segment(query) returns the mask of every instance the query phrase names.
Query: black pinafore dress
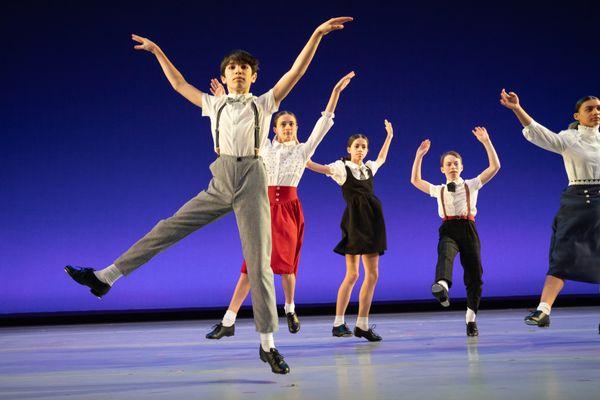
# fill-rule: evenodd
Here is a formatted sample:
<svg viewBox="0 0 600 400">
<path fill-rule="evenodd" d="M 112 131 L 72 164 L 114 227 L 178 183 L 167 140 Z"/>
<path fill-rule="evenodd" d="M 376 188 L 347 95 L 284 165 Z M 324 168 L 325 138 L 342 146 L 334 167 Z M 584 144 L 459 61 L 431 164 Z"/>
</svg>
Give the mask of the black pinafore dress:
<svg viewBox="0 0 600 400">
<path fill-rule="evenodd" d="M 355 255 L 376 253 L 382 256 L 387 248 L 386 232 L 381 203 L 374 194 L 373 175 L 368 167 L 368 179 L 362 180 L 356 179 L 348 166 L 345 166 L 347 175 L 346 181 L 341 187 L 343 196 L 346 202 L 346 207 L 341 221 L 342 239 L 333 250 L 342 256 L 348 254 Z"/>
</svg>

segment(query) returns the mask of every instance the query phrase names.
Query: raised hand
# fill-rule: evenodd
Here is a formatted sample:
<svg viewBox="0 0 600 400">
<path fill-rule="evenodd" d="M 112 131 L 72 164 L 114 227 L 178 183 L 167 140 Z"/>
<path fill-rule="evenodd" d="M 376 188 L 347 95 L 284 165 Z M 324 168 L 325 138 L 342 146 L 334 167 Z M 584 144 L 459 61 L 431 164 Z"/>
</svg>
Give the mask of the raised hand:
<svg viewBox="0 0 600 400">
<path fill-rule="evenodd" d="M 144 50 L 149 52 L 154 53 L 158 46 L 155 43 L 148 39 L 134 34 L 132 34 L 131 39 L 140 44 L 134 46 L 134 49 L 139 50 Z"/>
<path fill-rule="evenodd" d="M 335 91 L 339 93 L 345 89 L 348 85 L 350 83 L 351 79 L 355 77 L 355 75 L 354 71 L 352 71 L 339 80 L 337 84 L 335 85 L 334 90 Z"/>
<path fill-rule="evenodd" d="M 485 143 L 490 141 L 489 135 L 485 127 L 475 127 L 472 131 L 472 132 L 477 139 L 478 140 L 482 143 Z"/>
<path fill-rule="evenodd" d="M 344 28 L 344 24 L 353 20 L 353 17 L 336 17 L 338 18 L 333 18 L 325 22 L 318 27 L 315 32 L 323 36 L 334 30 L 339 30 Z"/>
<path fill-rule="evenodd" d="M 389 138 L 392 138 L 393 136 L 393 127 L 391 123 L 386 119 L 384 121 L 385 129 Z"/>
<path fill-rule="evenodd" d="M 420 145 L 417 150 L 416 155 L 418 157 L 422 157 L 429 151 L 431 143 L 429 139 L 425 139 L 427 140 L 422 141 Z"/>
<path fill-rule="evenodd" d="M 217 79 L 213 78 L 210 82 L 210 91 L 214 96 L 219 97 L 225 95 L 225 89 L 224 87 Z"/>
<path fill-rule="evenodd" d="M 502 89 L 500 97 L 500 103 L 507 108 L 513 110 L 517 109 L 521 106 L 520 105 L 519 99 L 516 93 L 512 92 L 507 93 L 505 89 Z"/>
</svg>

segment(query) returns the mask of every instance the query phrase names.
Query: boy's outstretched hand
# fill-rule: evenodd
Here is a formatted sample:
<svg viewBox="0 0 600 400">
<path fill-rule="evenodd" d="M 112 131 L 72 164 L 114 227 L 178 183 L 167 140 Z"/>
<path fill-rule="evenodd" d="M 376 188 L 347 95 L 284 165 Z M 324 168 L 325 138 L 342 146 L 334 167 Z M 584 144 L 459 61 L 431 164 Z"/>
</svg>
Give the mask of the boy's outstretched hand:
<svg viewBox="0 0 600 400">
<path fill-rule="evenodd" d="M 485 127 L 475 127 L 472 131 L 472 132 L 477 139 L 478 140 L 482 143 L 485 143 L 490 141 L 489 135 Z"/>
<path fill-rule="evenodd" d="M 344 28 L 344 24 L 353 20 L 353 17 L 336 17 L 338 18 L 333 18 L 329 20 L 317 27 L 316 32 L 317 33 L 323 36 L 334 30 L 339 30 Z"/>
<path fill-rule="evenodd" d="M 422 157 L 429 151 L 431 143 L 429 139 L 425 139 L 427 140 L 422 141 L 416 152 L 417 157 Z"/>
<path fill-rule="evenodd" d="M 149 52 L 154 53 L 154 52 L 158 46 L 155 43 L 148 39 L 134 34 L 132 34 L 131 38 L 136 42 L 140 43 L 139 45 L 135 45 L 133 49 L 140 50 L 144 50 Z"/>
</svg>

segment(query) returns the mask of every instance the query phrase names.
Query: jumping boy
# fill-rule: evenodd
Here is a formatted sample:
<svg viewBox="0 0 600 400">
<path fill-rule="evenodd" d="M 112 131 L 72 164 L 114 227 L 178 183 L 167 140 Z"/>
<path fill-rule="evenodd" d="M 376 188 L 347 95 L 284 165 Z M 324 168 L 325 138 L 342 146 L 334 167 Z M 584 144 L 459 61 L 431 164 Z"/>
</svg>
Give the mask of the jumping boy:
<svg viewBox="0 0 600 400">
<path fill-rule="evenodd" d="M 259 348 L 259 358 L 264 362 L 268 362 L 273 373 L 286 374 L 291 370 L 275 347 L 273 333 L 278 327 L 273 275 L 270 265 L 271 241 L 270 217 L 265 168 L 258 152 L 262 144 L 267 138 L 272 115 L 306 71 L 323 36 L 334 30 L 342 29 L 353 18 L 341 17 L 328 20 L 316 29 L 288 72 L 281 78 L 271 90 L 259 97 L 253 96 L 250 92 L 251 84 L 257 80 L 258 60 L 245 51 L 235 51 L 225 57 L 221 63 L 221 80 L 228 90 L 228 96 L 216 97 L 204 93 L 188 83 L 159 47 L 147 38 L 132 35 L 132 39 L 138 43 L 134 49 L 148 51 L 155 56 L 169 82 L 176 91 L 195 105 L 202 108 L 202 114 L 209 117 L 217 158 L 210 166 L 213 176 L 207 189 L 186 203 L 172 216 L 159 222 L 155 227 L 108 267 L 98 271 L 88 268 L 65 267 L 66 272 L 78 283 L 90 287 L 93 294 L 100 297 L 106 294 L 117 279 L 130 273 L 148 261 L 154 256 L 198 229 L 232 211 L 235 213 L 249 276 L 256 329 L 260 332 L 261 344 Z"/>
<path fill-rule="evenodd" d="M 424 140 L 417 150 L 411 173 L 411 183 L 417 188 L 433 197 L 437 198 L 439 216 L 444 220 L 439 230 L 438 255 L 435 281 L 431 289 L 433 294 L 444 307 L 450 306 L 448 291 L 452 284 L 452 275 L 454 259 L 457 253 L 460 253 L 460 258 L 464 271 L 464 278 L 467 294 L 466 330 L 468 336 L 478 336 L 478 329 L 475 321 L 481 296 L 483 271 L 481 262 L 479 237 L 475 225 L 476 205 L 478 192 L 481 187 L 494 177 L 500 168 L 500 162 L 486 129 L 482 127 L 475 127 L 472 132 L 485 148 L 490 166 L 474 179 L 463 180 L 460 175 L 463 170 L 462 157 L 456 151 L 449 151 L 443 154 L 440 159 L 441 171 L 446 177 L 447 185 L 433 185 L 421 178 L 421 166 L 423 158 L 430 148 L 430 140 Z"/>
</svg>

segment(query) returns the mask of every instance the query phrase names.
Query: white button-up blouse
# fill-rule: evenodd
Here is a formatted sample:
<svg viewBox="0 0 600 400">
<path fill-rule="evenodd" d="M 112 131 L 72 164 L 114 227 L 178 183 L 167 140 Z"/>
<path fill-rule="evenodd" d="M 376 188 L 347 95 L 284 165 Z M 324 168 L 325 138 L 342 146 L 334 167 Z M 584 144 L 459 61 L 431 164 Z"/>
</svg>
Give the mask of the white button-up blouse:
<svg viewBox="0 0 600 400">
<path fill-rule="evenodd" d="M 564 162 L 570 185 L 585 184 L 596 184 L 600 183 L 600 136 L 598 126 L 594 127 L 587 127 L 580 124 L 577 129 L 570 129 L 564 130 L 556 134 L 545 127 L 534 121 L 531 124 L 523 129 L 523 134 L 527 140 L 542 148 L 562 155 Z"/>
<path fill-rule="evenodd" d="M 297 187 L 305 169 L 307 162 L 313 154 L 325 135 L 333 125 L 334 113 L 323 112 L 313 129 L 311 134 L 305 143 L 301 143 L 289 142 L 281 143 L 274 139 L 268 142 L 261 148 L 261 152 L 266 168 L 268 183 L 269 186 L 290 186 Z"/>
</svg>

